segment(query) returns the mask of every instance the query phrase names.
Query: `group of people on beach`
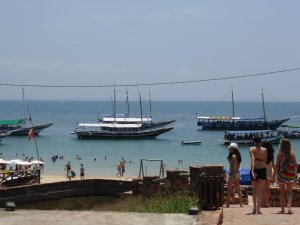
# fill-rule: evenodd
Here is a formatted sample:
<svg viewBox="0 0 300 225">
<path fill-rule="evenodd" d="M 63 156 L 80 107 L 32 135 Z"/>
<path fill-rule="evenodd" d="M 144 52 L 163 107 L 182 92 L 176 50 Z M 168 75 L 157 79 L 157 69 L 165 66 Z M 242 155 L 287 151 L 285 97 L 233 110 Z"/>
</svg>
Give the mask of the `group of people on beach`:
<svg viewBox="0 0 300 225">
<path fill-rule="evenodd" d="M 69 181 L 70 180 L 72 179 L 70 178 L 75 178 L 76 174 L 72 169 L 70 162 L 69 162 L 65 165 L 66 175 Z M 84 169 L 82 162 L 80 165 L 80 170 L 79 168 L 80 172 L 79 172 L 80 174 L 80 179 L 83 180 L 85 175 L 85 167 Z"/>
<path fill-rule="evenodd" d="M 117 172 L 116 176 L 120 176 L 120 177 L 124 175 L 125 171 L 125 161 L 126 160 L 122 159 L 117 166 Z"/>
<path fill-rule="evenodd" d="M 261 214 L 261 206 L 269 207 L 270 188 L 271 182 L 277 182 L 279 187 L 279 197 L 281 210 L 280 213 L 285 213 L 285 207 L 287 207 L 287 214 L 293 214 L 291 207 L 292 203 L 292 193 L 293 185 L 297 179 L 298 167 L 293 147 L 289 139 L 283 138 L 280 143 L 276 159 L 276 163 L 275 165 L 274 150 L 270 142 L 261 142 L 261 137 L 256 134 L 253 138 L 254 146 L 249 148 L 250 160 L 251 158 L 250 175 L 252 184 L 253 206 L 252 214 Z M 231 143 L 228 148 L 230 150 L 227 158 L 230 164 L 228 176 L 227 205 L 229 207 L 231 195 L 234 187 L 238 193 L 240 206 L 243 207 L 241 190 L 240 189 L 240 174 L 239 170 L 242 159 L 236 143 Z"/>
</svg>

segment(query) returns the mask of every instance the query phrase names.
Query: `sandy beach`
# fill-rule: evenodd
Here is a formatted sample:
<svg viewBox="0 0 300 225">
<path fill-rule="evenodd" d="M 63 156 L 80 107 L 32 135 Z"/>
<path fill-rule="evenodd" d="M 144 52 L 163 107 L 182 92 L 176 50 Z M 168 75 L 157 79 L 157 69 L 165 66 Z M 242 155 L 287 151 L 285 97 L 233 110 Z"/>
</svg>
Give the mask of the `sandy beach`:
<svg viewBox="0 0 300 225">
<path fill-rule="evenodd" d="M 40 182 L 41 184 L 50 183 L 59 182 L 68 181 L 68 179 L 66 176 L 48 175 L 43 175 L 42 173 Z M 136 178 L 137 177 L 125 176 L 120 177 L 114 176 L 89 176 L 85 177 L 85 180 L 88 179 L 99 179 L 116 180 L 126 180 L 130 181 L 134 178 Z M 75 176 L 77 177 L 70 179 L 73 180 L 80 180 L 80 176 Z"/>
</svg>

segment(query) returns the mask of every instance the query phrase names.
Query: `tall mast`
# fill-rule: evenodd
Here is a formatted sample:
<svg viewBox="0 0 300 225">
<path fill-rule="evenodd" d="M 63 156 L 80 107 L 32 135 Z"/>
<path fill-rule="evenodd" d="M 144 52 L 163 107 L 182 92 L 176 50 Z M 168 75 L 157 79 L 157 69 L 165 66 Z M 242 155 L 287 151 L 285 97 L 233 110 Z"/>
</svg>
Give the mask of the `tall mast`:
<svg viewBox="0 0 300 225">
<path fill-rule="evenodd" d="M 140 109 L 141 117 L 141 123 L 143 123 L 143 112 L 142 107 L 141 94 L 139 93 Z"/>
<path fill-rule="evenodd" d="M 116 122 L 116 94 L 115 85 L 114 87 L 114 93 L 113 106 L 113 110 L 114 122 Z"/>
<path fill-rule="evenodd" d="M 114 116 L 114 103 L 113 96 L 111 96 L 111 111 L 112 109 L 111 113 L 113 113 L 110 115 Z"/>
<path fill-rule="evenodd" d="M 235 111 L 234 102 L 233 89 L 233 87 L 231 91 L 232 99 L 232 114 L 233 118 L 235 115 Z"/>
<path fill-rule="evenodd" d="M 152 107 L 151 96 L 150 89 L 149 91 L 149 108 L 150 114 L 150 118 L 152 118 Z"/>
<path fill-rule="evenodd" d="M 130 112 L 129 102 L 128 93 L 127 89 L 126 88 L 126 98 L 127 112 L 127 117 L 131 117 L 129 116 Z"/>
<path fill-rule="evenodd" d="M 31 129 L 34 135 L 35 148 L 36 148 L 37 157 L 38 163 L 39 161 L 40 162 L 39 152 L 37 143 L 36 138 L 35 136 L 33 126 L 34 128 L 33 123 L 33 121 L 32 121 L 30 112 L 28 104 L 27 105 L 27 109 L 30 120 L 31 125 Z M 39 169 L 41 168 L 40 163 L 39 163 L 38 164 Z"/>
<path fill-rule="evenodd" d="M 22 82 L 22 95 L 23 109 L 23 115 L 24 123 L 26 123 L 26 112 L 25 97 L 23 84 Z"/>
<path fill-rule="evenodd" d="M 266 122 L 266 118 L 265 107 L 264 98 L 263 89 L 262 87 L 262 99 L 263 109 L 263 113 L 264 119 Z"/>
</svg>

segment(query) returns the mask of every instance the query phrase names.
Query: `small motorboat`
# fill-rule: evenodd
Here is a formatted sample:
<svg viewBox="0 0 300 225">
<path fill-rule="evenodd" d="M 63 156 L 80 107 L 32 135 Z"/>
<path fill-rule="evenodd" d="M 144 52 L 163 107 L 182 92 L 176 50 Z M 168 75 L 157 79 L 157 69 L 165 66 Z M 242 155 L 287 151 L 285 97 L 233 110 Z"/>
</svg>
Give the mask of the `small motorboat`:
<svg viewBox="0 0 300 225">
<path fill-rule="evenodd" d="M 193 145 L 200 144 L 203 142 L 201 141 L 181 141 L 181 144 L 184 145 Z"/>
</svg>

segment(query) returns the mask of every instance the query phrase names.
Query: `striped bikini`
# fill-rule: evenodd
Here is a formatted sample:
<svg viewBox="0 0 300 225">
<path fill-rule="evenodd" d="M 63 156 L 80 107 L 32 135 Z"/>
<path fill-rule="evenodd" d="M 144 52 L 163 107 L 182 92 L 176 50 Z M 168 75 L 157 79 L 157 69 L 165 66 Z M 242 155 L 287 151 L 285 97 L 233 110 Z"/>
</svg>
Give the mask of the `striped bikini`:
<svg viewBox="0 0 300 225">
<path fill-rule="evenodd" d="M 277 175 L 278 182 L 283 183 L 289 183 L 294 182 L 294 181 L 296 177 L 296 170 L 297 164 L 294 162 L 293 161 L 285 162 L 285 161 L 284 157 L 283 159 L 278 159 L 280 160 L 279 163 L 280 168 L 278 168 Z"/>
</svg>

